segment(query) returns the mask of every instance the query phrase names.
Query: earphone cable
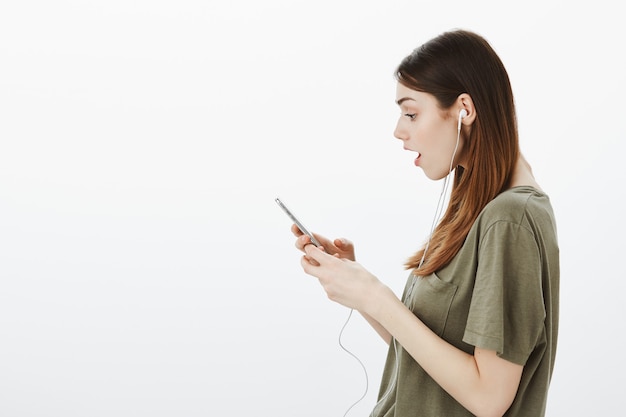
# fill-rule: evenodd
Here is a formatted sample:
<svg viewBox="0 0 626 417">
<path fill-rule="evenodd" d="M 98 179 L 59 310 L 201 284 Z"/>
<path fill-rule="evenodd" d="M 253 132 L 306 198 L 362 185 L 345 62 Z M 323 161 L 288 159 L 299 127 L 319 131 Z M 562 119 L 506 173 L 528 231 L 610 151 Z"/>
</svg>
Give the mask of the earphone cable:
<svg viewBox="0 0 626 417">
<path fill-rule="evenodd" d="M 436 225 L 441 216 L 443 209 L 445 206 L 445 196 L 449 187 L 449 184 L 455 157 L 458 149 L 460 138 L 461 120 L 463 116 L 460 115 L 457 130 L 457 137 L 450 164 L 448 173 L 444 180 L 444 182 L 436 208 L 428 239 L 425 246 L 419 265 L 420 268 L 423 265 Z M 394 374 L 392 374 L 392 383 L 390 383 L 385 393 L 378 401 L 374 408 L 373 416 L 376 410 L 391 393 L 395 387 L 397 381 L 399 369 L 399 355 L 397 343 L 395 337 L 392 336 L 391 343 L 393 344 L 395 356 L 395 361 Z M 413 277 L 413 281 L 406 296 L 405 303 L 409 308 L 413 287 L 416 277 Z"/>
<path fill-rule="evenodd" d="M 460 113 L 458 122 L 456 142 L 451 159 L 448 173 L 444 179 L 444 183 L 440 194 L 428 239 L 425 246 L 419 265 L 422 266 L 432 238 L 435 228 L 443 213 L 443 209 L 446 205 L 445 200 L 449 187 L 450 179 L 454 164 L 454 159 L 458 150 L 460 140 L 461 120 L 467 113 Z M 384 394 L 377 403 L 374 408 L 373 414 L 376 410 L 391 393 L 395 387 L 398 376 L 399 368 L 399 355 L 398 348 L 395 337 L 392 336 L 391 343 L 393 344 L 395 356 L 395 366 L 393 380 Z M 341 341 L 342 334 L 348 323 L 353 313 L 353 309 L 351 309 L 348 318 L 344 324 L 339 335 L 339 344 L 341 348 L 356 359 L 362 367 L 365 374 L 366 384 L 365 392 L 362 397 L 349 407 L 343 416 L 346 417 L 352 408 L 366 397 L 368 390 L 368 376 L 366 368 L 358 357 L 344 347 Z M 413 285 L 411 285 L 406 299 L 407 305 L 410 300 L 408 299 L 412 292 Z"/>
<path fill-rule="evenodd" d="M 340 331 L 338 339 L 338 342 L 341 348 L 358 362 L 362 368 L 364 372 L 365 378 L 365 390 L 362 396 L 354 403 L 347 409 L 343 416 L 346 417 L 353 407 L 355 406 L 365 398 L 367 394 L 369 386 L 369 381 L 368 374 L 366 368 L 361 360 L 353 353 L 344 346 L 342 342 L 342 337 L 345 329 L 352 316 L 354 310 L 351 308 L 347 319 Z"/>
<path fill-rule="evenodd" d="M 460 137 L 461 119 L 462 117 L 460 115 L 457 131 L 457 137 L 455 146 L 450 163 L 448 173 L 444 180 L 443 186 L 440 195 L 436 208 L 428 239 L 423 252 L 419 265 L 420 268 L 425 260 L 426 252 L 428 251 L 432 236 L 434 232 L 436 226 L 442 215 L 445 204 L 445 197 L 449 188 L 450 179 L 452 172 L 454 163 L 454 159 L 456 155 L 459 145 Z"/>
</svg>

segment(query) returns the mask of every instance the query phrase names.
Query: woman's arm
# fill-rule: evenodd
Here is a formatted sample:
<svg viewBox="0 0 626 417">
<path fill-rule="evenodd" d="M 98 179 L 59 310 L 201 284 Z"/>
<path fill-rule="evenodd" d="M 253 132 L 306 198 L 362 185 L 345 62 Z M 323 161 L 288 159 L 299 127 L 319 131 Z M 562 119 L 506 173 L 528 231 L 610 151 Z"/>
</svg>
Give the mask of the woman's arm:
<svg viewBox="0 0 626 417">
<path fill-rule="evenodd" d="M 446 342 L 434 333 L 422 322 L 385 286 L 372 293 L 371 312 L 372 317 L 389 331 L 404 348 L 437 383 L 468 410 L 477 416 L 502 416 L 510 406 L 516 394 L 521 378 L 523 367 L 498 357 L 495 351 L 476 348 L 473 355 L 467 353 Z"/>
<path fill-rule="evenodd" d="M 523 367 L 500 358 L 492 351 L 477 348 L 472 356 L 445 341 L 435 334 L 404 305 L 391 290 L 356 262 L 331 256 L 308 244 L 304 249 L 306 254 L 302 259 L 302 265 L 305 272 L 318 278 L 331 300 L 357 310 L 384 328 L 389 335 L 394 337 L 437 383 L 468 410 L 478 416 L 501 416 L 510 406 L 515 396 L 521 377 Z"/>
<path fill-rule="evenodd" d="M 379 322 L 374 319 L 368 314 L 362 311 L 359 311 L 360 313 L 371 326 L 388 345 L 391 343 L 391 335 L 384 326 L 382 326 Z"/>
</svg>

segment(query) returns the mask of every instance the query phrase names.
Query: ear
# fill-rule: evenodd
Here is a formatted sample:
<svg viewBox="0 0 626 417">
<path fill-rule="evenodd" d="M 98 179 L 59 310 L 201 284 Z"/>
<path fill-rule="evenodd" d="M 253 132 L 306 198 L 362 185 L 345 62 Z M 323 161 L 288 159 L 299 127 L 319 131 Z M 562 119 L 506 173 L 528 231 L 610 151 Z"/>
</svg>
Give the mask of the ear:
<svg viewBox="0 0 626 417">
<path fill-rule="evenodd" d="M 457 108 L 459 113 L 463 109 L 468 113 L 461 121 L 462 125 L 468 126 L 472 125 L 476 118 L 476 110 L 473 101 L 471 97 L 468 93 L 461 93 L 458 97 L 455 103 L 455 107 Z"/>
</svg>

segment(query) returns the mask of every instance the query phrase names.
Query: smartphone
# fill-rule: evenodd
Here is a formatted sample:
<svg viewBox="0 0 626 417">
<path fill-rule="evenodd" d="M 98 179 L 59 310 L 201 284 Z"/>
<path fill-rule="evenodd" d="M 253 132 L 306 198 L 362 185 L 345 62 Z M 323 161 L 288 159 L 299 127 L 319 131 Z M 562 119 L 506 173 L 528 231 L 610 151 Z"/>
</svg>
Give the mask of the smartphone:
<svg viewBox="0 0 626 417">
<path fill-rule="evenodd" d="M 312 243 L 317 247 L 321 247 L 320 243 L 304 226 L 293 214 L 284 204 L 279 198 L 276 198 L 275 201 L 290 218 L 302 232 L 310 237 Z"/>
</svg>

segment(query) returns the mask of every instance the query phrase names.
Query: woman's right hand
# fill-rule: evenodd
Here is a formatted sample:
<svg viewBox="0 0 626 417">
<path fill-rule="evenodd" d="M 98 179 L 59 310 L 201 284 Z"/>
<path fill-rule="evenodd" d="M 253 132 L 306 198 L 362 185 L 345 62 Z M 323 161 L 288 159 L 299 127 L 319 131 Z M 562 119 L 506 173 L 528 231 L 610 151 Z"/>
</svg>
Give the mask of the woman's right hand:
<svg viewBox="0 0 626 417">
<path fill-rule="evenodd" d="M 314 233 L 315 238 L 321 243 L 325 252 L 338 258 L 352 260 L 350 261 L 355 261 L 355 255 L 354 246 L 352 242 L 344 238 L 338 238 L 332 241 L 318 234 Z M 295 245 L 300 251 L 304 252 L 304 247 L 308 244 L 312 244 L 309 236 L 304 234 L 294 223 L 291 228 L 292 233 L 297 237 Z"/>
</svg>

